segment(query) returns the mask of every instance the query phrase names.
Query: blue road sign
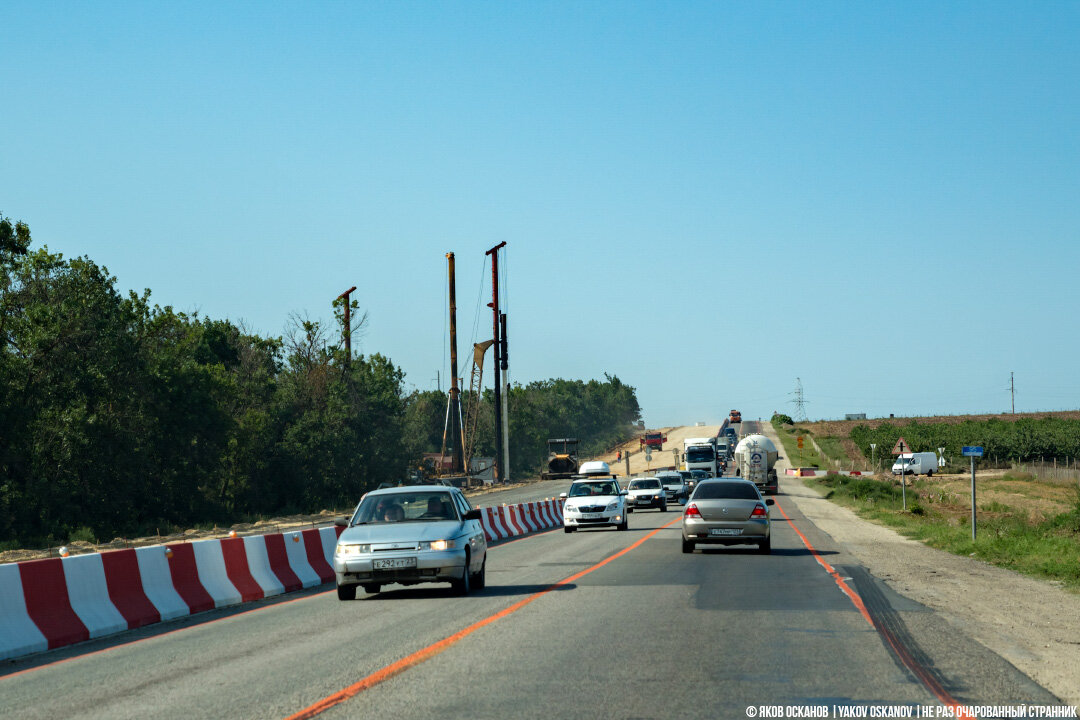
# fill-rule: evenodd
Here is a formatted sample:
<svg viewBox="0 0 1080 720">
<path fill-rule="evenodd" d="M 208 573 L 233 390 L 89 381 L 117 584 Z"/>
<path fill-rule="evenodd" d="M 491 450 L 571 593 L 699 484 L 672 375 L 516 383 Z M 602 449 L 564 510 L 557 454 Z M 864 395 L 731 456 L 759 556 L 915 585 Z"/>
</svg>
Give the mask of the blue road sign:
<svg viewBox="0 0 1080 720">
<path fill-rule="evenodd" d="M 984 447 L 980 446 L 962 446 L 962 456 L 977 457 L 982 457 L 984 454 Z"/>
</svg>

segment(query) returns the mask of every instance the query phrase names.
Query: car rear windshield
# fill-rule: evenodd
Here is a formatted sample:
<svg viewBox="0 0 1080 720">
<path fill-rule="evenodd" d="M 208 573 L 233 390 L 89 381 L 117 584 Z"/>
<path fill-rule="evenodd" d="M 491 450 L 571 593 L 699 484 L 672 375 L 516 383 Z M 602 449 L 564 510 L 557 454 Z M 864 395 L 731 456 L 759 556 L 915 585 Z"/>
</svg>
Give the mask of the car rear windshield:
<svg viewBox="0 0 1080 720">
<path fill-rule="evenodd" d="M 693 500 L 720 499 L 741 499 L 758 500 L 759 496 L 756 489 L 752 484 L 743 482 L 704 482 L 699 485 L 693 496 Z"/>
<path fill-rule="evenodd" d="M 458 514 L 449 492 L 440 491 L 428 492 L 420 491 L 388 494 L 370 495 L 364 499 L 353 518 L 352 524 L 376 524 L 402 522 L 459 520 Z"/>
<path fill-rule="evenodd" d="M 568 494 L 571 497 L 593 496 L 600 495 L 614 495 L 618 493 L 614 482 L 580 482 L 572 484 L 571 488 Z"/>
</svg>

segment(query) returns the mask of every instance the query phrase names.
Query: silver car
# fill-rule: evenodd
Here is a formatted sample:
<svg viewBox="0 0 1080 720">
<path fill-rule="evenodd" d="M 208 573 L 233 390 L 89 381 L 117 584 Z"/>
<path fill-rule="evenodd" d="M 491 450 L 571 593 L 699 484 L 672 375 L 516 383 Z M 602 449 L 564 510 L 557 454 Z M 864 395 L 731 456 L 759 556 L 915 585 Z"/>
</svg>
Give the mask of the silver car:
<svg viewBox="0 0 1080 720">
<path fill-rule="evenodd" d="M 333 560 L 339 600 L 355 600 L 357 587 L 362 586 L 367 593 L 378 593 L 384 585 L 394 583 L 405 585 L 433 582 L 449 582 L 459 594 L 485 586 L 487 544 L 478 509 L 473 509 L 458 488 L 434 485 L 387 488 L 371 492 L 364 496 L 351 518 L 341 518 L 335 523 L 346 528 L 339 536 Z"/>
<path fill-rule="evenodd" d="M 627 486 L 628 495 L 626 501 L 628 512 L 634 509 L 649 508 L 658 508 L 663 512 L 667 512 L 667 497 L 659 479 L 655 477 L 633 478 Z"/>
<path fill-rule="evenodd" d="M 762 553 L 771 553 L 771 540 L 769 506 L 774 505 L 774 499 L 764 499 L 752 481 L 734 478 L 704 480 L 697 485 L 687 504 L 682 517 L 682 553 L 693 553 L 697 544 L 757 544 Z"/>
<path fill-rule="evenodd" d="M 689 489 L 682 474 L 677 471 L 661 471 L 655 475 L 662 483 L 668 501 L 674 501 L 683 504 L 689 494 Z"/>
</svg>

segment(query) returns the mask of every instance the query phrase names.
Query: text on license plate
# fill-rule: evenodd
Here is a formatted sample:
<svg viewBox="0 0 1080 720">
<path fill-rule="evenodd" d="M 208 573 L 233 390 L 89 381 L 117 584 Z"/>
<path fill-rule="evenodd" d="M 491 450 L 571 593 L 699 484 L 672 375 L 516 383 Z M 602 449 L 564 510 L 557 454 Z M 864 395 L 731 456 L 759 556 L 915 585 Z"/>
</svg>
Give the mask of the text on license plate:
<svg viewBox="0 0 1080 720">
<path fill-rule="evenodd" d="M 597 519 L 603 517 L 603 513 L 581 513 L 581 517 L 585 519 Z"/>
<path fill-rule="evenodd" d="M 710 535 L 717 536 L 734 536 L 741 535 L 743 529 L 733 528 L 722 528 L 718 529 L 710 529 Z"/>
<path fill-rule="evenodd" d="M 373 560 L 373 569 L 391 569 L 412 568 L 416 567 L 417 559 L 414 557 L 408 557 L 406 558 L 400 558 L 378 559 Z"/>
</svg>

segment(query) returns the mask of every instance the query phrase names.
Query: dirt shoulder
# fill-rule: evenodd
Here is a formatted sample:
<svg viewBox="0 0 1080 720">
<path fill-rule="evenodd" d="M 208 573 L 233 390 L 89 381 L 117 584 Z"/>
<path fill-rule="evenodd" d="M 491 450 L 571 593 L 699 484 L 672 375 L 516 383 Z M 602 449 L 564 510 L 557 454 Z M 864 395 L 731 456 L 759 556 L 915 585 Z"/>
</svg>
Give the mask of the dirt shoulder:
<svg viewBox="0 0 1080 720">
<path fill-rule="evenodd" d="M 936 611 L 948 622 L 1010 662 L 1027 675 L 1071 705 L 1080 704 L 1080 597 L 1051 582 L 1034 579 L 969 558 L 936 550 L 861 518 L 851 511 L 827 500 L 797 478 L 783 475 L 783 471 L 790 466 L 785 458 L 778 462 L 782 490 L 817 527 L 846 547 L 872 574 L 888 583 L 895 591 Z M 779 445 L 774 429 L 763 423 L 763 431 Z"/>
</svg>

